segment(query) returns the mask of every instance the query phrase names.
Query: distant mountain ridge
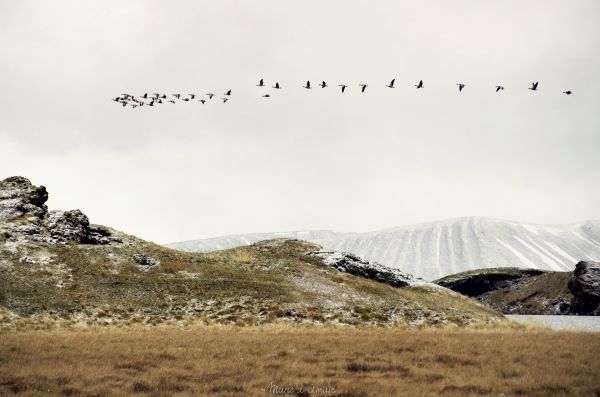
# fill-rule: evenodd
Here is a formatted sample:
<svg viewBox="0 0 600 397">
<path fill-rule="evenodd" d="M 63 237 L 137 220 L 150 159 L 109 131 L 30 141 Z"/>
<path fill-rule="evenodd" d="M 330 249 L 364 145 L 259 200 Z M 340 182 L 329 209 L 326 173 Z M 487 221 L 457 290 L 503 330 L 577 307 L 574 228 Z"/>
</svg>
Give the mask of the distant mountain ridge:
<svg viewBox="0 0 600 397">
<path fill-rule="evenodd" d="M 475 269 L 508 266 L 558 271 L 572 271 L 576 263 L 582 260 L 600 261 L 600 221 L 594 220 L 564 225 L 541 225 L 481 217 L 464 217 L 440 221 L 404 226 L 363 233 L 343 233 L 324 230 L 245 234 L 233 235 L 167 244 L 171 248 L 195 252 L 207 252 L 251 244 L 257 241 L 281 237 L 301 239 L 321 245 L 326 249 L 351 252 L 366 258 L 428 280 L 432 280 L 452 274 Z"/>
</svg>

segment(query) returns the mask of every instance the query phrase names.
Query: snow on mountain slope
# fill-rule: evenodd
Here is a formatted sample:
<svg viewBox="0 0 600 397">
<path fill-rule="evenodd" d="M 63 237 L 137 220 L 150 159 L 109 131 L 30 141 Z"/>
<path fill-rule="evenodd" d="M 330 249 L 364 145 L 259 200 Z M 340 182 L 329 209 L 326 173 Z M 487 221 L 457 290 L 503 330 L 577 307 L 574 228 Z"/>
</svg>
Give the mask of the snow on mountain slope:
<svg viewBox="0 0 600 397">
<path fill-rule="evenodd" d="M 582 223 L 565 225 L 539 225 L 479 217 L 461 218 L 380 230 L 366 233 L 341 233 L 329 231 L 305 231 L 235 235 L 199 240 L 168 244 L 169 247 L 188 251 L 205 252 L 251 244 L 261 240 L 284 237 L 295 238 L 316 243 L 327 249 L 354 253 L 370 261 L 375 261 L 428 280 L 432 280 L 451 274 L 474 269 L 511 266 L 560 271 L 572 271 L 576 263 L 581 260 L 600 261 L 600 221 L 587 221 Z"/>
</svg>

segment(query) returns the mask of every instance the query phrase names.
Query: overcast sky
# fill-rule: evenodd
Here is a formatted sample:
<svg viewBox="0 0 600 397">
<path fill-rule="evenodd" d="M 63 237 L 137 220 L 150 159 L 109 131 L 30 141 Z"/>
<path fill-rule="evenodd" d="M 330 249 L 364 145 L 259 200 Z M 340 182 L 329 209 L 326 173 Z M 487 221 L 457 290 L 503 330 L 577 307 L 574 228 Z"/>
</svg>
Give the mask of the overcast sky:
<svg viewBox="0 0 600 397">
<path fill-rule="evenodd" d="M 529 0 L 469 1 L 216 1 L 21 1 L 0 0 L 0 178 L 21 174 L 49 188 L 51 209 L 82 209 L 92 220 L 161 243 L 236 233 L 318 229 L 361 231 L 469 215 L 477 215 L 539 223 L 569 223 L 600 218 L 600 1 Z M 155 108 L 124 109 L 110 99 L 123 92 L 139 95 L 148 92 L 219 94 L 210 104 L 165 104 Z M 283 85 L 281 92 L 254 87 L 260 77 Z M 301 87 L 306 80 L 329 82 L 330 88 L 306 90 Z M 228 88 L 234 91 L 226 105 L 216 101 Z M 535 79 L 540 81 L 539 92 L 526 90 Z M 338 92 L 341 82 L 350 85 L 345 95 Z M 413 87 L 420 78 L 426 83 L 422 91 Z M 369 84 L 365 94 L 360 94 L 358 83 Z M 493 91 L 498 83 L 507 88 L 499 94 Z M 394 77 L 396 89 L 384 87 Z M 467 84 L 459 95 L 455 83 Z"/>
</svg>

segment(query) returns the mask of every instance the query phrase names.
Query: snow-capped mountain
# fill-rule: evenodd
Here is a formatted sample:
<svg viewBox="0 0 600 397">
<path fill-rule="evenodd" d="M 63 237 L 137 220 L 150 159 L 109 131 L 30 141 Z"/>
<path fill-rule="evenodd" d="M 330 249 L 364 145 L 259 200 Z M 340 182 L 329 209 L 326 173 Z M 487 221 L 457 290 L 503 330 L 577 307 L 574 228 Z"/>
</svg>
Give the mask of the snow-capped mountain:
<svg viewBox="0 0 600 397">
<path fill-rule="evenodd" d="M 326 249 L 351 252 L 371 261 L 377 262 L 429 280 L 472 269 L 510 266 L 560 271 L 571 271 L 579 260 L 600 260 L 600 221 L 586 221 L 581 223 L 565 225 L 540 225 L 478 217 L 465 217 L 455 219 L 398 227 L 363 233 L 342 233 L 330 231 L 301 231 L 277 233 L 265 233 L 234 235 L 168 244 L 172 248 L 197 252 L 206 252 L 251 244 L 261 240 L 284 237 L 301 239 L 319 244 Z"/>
</svg>

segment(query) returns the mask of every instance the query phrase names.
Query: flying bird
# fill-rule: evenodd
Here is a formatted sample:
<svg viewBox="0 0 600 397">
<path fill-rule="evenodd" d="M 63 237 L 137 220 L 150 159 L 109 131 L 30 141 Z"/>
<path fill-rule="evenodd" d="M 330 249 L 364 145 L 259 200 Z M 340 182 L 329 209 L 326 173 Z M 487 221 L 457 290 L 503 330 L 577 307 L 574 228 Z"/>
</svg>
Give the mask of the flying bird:
<svg viewBox="0 0 600 397">
<path fill-rule="evenodd" d="M 417 85 L 415 85 L 417 89 L 423 88 L 424 87 L 423 82 L 421 79 Z"/>
<path fill-rule="evenodd" d="M 567 95 L 571 95 L 572 93 L 572 91 L 569 90 L 562 92 Z"/>
<path fill-rule="evenodd" d="M 347 86 L 343 84 L 338 85 L 341 87 L 341 91 L 343 94 Z"/>
<path fill-rule="evenodd" d="M 175 101 L 174 100 L 170 100 L 167 102 L 174 104 L 175 104 Z"/>
<path fill-rule="evenodd" d="M 146 92 L 142 97 L 142 98 L 147 99 L 148 98 L 148 94 Z"/>
<path fill-rule="evenodd" d="M 228 98 L 221 98 L 223 102 L 224 103 L 228 101 Z"/>
<path fill-rule="evenodd" d="M 386 87 L 391 88 L 396 88 L 394 87 L 395 79 L 392 79 L 390 83 L 387 85 L 386 86 Z"/>
<path fill-rule="evenodd" d="M 465 86 L 465 84 L 459 83 L 457 85 L 459 89 L 459 92 L 461 92 Z"/>
<path fill-rule="evenodd" d="M 208 99 L 212 99 L 214 95 L 213 93 L 209 93 L 205 94 L 210 98 Z"/>
<path fill-rule="evenodd" d="M 230 96 L 231 95 L 231 91 L 233 90 L 228 90 L 224 95 Z"/>
<path fill-rule="evenodd" d="M 271 96 L 268 94 L 266 94 L 261 97 L 266 97 L 266 98 Z"/>
<path fill-rule="evenodd" d="M 122 99 L 119 97 L 115 97 L 117 98 L 111 99 L 113 101 L 118 102 Z"/>
<path fill-rule="evenodd" d="M 204 99 L 200 99 L 199 102 L 202 102 L 200 103 L 205 104 L 206 101 Z"/>
<path fill-rule="evenodd" d="M 311 89 L 310 82 L 311 81 L 307 81 L 306 85 L 304 86 L 303 87 L 303 88 L 310 89 Z"/>
<path fill-rule="evenodd" d="M 192 100 L 195 99 L 196 95 L 197 94 L 188 94 Z"/>
<path fill-rule="evenodd" d="M 367 86 L 366 84 L 360 84 L 358 85 L 362 87 L 361 89 L 361 93 L 365 93 L 364 92 Z"/>
<path fill-rule="evenodd" d="M 538 84 L 538 82 L 533 82 L 531 87 L 527 89 L 529 89 L 533 91 L 537 90 Z"/>
<path fill-rule="evenodd" d="M 182 94 L 172 94 L 172 96 L 178 99 L 180 99 L 181 95 Z"/>
<path fill-rule="evenodd" d="M 504 90 L 504 87 L 499 85 L 497 87 L 496 85 L 496 90 L 494 91 L 499 92 L 500 90 Z"/>
<path fill-rule="evenodd" d="M 326 88 L 327 86 L 326 82 L 324 81 L 322 81 L 321 85 L 320 83 L 321 88 Z"/>
<path fill-rule="evenodd" d="M 128 104 L 124 101 L 122 102 L 121 102 L 123 107 L 126 107 L 127 105 Z"/>
<path fill-rule="evenodd" d="M 264 81 L 265 80 L 261 79 L 259 80 L 259 84 L 255 86 L 262 87 L 264 86 Z"/>
<path fill-rule="evenodd" d="M 275 89 L 280 89 L 280 86 L 278 82 L 275 83 L 275 86 L 271 87 Z"/>
</svg>

